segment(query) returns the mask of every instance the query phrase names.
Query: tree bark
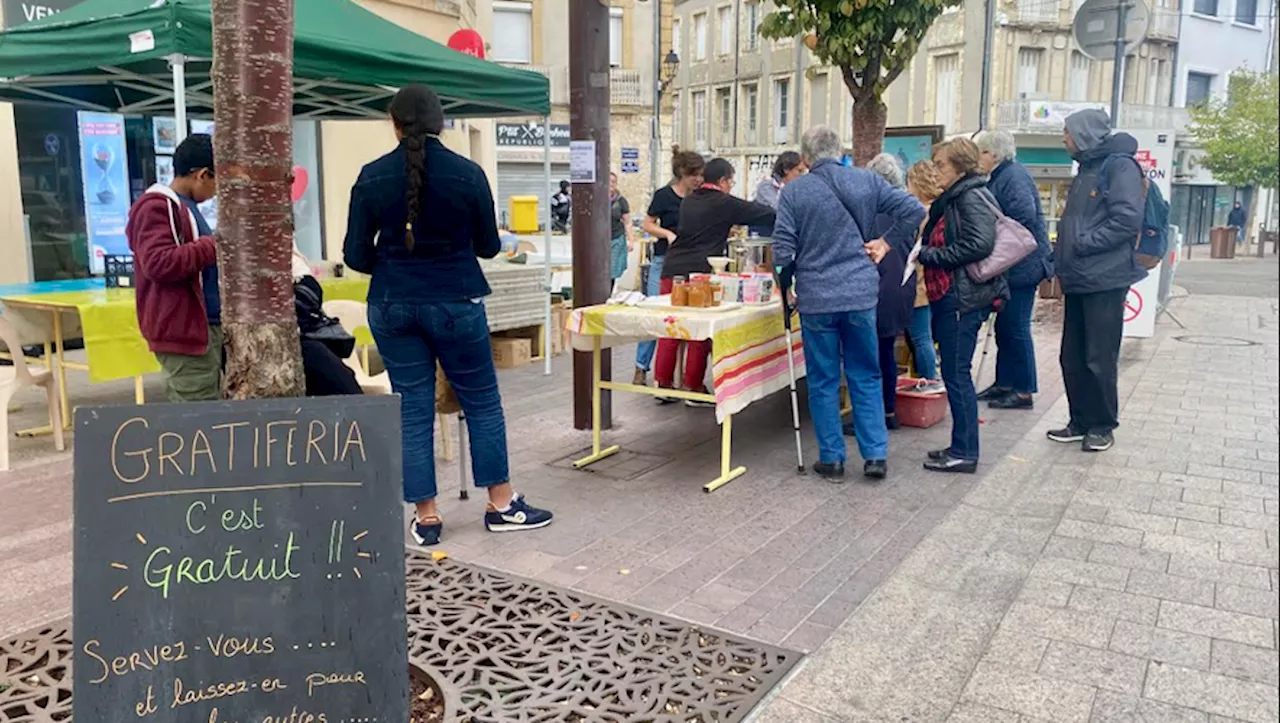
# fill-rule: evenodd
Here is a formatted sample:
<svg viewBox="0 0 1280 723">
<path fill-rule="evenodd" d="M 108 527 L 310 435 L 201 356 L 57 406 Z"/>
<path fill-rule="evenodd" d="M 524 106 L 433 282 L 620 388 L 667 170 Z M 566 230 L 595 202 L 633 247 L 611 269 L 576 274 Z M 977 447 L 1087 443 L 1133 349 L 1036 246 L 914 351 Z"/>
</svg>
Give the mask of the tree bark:
<svg viewBox="0 0 1280 723">
<path fill-rule="evenodd" d="M 869 93 L 864 95 L 860 93 L 854 95 L 854 103 L 852 115 L 853 151 L 853 159 L 856 166 L 863 167 L 883 150 L 883 141 L 887 120 L 887 108 L 880 99 Z"/>
<path fill-rule="evenodd" d="M 217 235 L 223 324 L 227 340 L 224 392 L 229 399 L 301 396 L 305 389 L 292 285 L 291 258 L 293 244 L 290 188 L 292 177 L 292 124 L 293 0 L 212 0 L 214 61 L 212 70 L 215 106 L 215 159 L 219 204 Z"/>
</svg>

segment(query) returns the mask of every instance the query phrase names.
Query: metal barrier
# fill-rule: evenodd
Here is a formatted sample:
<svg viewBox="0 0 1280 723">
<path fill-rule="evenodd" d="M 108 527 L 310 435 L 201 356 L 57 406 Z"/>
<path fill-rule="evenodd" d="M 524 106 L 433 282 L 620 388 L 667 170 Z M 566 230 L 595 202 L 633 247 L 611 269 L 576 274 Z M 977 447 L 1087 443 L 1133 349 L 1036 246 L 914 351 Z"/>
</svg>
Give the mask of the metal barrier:
<svg viewBox="0 0 1280 723">
<path fill-rule="evenodd" d="M 1175 225 L 1169 225 L 1169 247 L 1164 259 L 1159 268 L 1159 285 L 1157 295 L 1157 314 L 1166 312 L 1167 304 L 1171 295 L 1174 280 L 1181 257 L 1183 245 L 1183 235 L 1179 227 Z"/>
</svg>

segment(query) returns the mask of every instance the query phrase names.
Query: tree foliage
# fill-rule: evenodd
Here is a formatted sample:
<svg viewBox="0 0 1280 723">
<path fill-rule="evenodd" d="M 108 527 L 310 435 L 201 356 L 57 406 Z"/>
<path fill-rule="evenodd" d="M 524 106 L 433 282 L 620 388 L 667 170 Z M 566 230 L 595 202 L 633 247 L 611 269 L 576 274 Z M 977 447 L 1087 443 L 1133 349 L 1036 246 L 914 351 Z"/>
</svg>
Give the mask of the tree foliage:
<svg viewBox="0 0 1280 723">
<path fill-rule="evenodd" d="M 926 32 L 946 8 L 960 5 L 963 0 L 775 0 L 776 10 L 763 19 L 760 32 L 764 37 L 774 39 L 805 36 L 807 45 L 820 62 L 840 69 L 842 78 L 854 101 L 855 160 L 863 163 L 880 150 L 882 142 L 885 111 L 882 96 L 914 57 Z"/>
<path fill-rule="evenodd" d="M 1192 125 L 1191 131 L 1205 151 L 1204 164 L 1219 181 L 1233 185 L 1275 189 L 1280 185 L 1280 75 L 1239 69 L 1230 76 L 1228 96 L 1191 109 Z"/>
</svg>

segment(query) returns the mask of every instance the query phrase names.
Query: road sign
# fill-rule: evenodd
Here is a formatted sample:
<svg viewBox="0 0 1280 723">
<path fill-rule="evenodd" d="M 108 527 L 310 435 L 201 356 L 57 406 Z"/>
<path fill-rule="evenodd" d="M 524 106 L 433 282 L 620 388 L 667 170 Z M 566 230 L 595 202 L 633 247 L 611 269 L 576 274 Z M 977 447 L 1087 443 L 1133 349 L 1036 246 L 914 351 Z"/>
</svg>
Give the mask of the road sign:
<svg viewBox="0 0 1280 723">
<path fill-rule="evenodd" d="M 621 161 L 621 171 L 625 174 L 634 174 L 639 173 L 639 165 L 637 161 L 627 160 Z"/>
<path fill-rule="evenodd" d="M 627 160 L 638 161 L 639 159 L 639 148 L 635 147 L 621 147 L 621 159 L 625 161 Z"/>
<path fill-rule="evenodd" d="M 1124 2 L 1124 27 L 1125 54 L 1133 54 L 1149 32 L 1150 12 L 1144 0 L 1086 0 L 1077 12 L 1073 24 L 1073 35 L 1081 51 L 1095 60 L 1108 61 L 1115 60 L 1118 22 Z"/>
</svg>

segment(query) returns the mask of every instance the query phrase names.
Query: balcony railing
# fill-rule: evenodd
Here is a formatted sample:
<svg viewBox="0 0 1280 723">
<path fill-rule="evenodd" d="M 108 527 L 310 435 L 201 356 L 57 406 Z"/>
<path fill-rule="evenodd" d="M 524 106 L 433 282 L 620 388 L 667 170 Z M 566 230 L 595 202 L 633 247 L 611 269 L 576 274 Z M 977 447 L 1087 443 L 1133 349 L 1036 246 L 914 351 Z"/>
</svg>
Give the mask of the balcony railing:
<svg viewBox="0 0 1280 723">
<path fill-rule="evenodd" d="M 640 71 L 630 69 L 612 68 L 610 73 L 611 105 L 628 105 L 635 106 L 652 104 L 652 96 L 643 86 Z"/>
<path fill-rule="evenodd" d="M 997 108 L 997 123 L 1000 128 L 1021 133 L 1054 135 L 1062 133 L 1065 118 L 1076 111 L 1091 108 L 1108 110 L 1107 104 L 1092 102 L 1024 100 L 1001 102 Z M 1129 104 L 1122 104 L 1119 127 L 1137 129 L 1171 129 L 1181 134 L 1187 132 L 1190 122 L 1188 111 L 1183 108 Z"/>
<path fill-rule="evenodd" d="M 1013 6 L 1008 14 L 1009 22 L 1016 25 L 1031 26 L 1059 26 L 1063 21 L 1061 14 L 1061 6 L 1058 0 L 1014 0 Z"/>
<path fill-rule="evenodd" d="M 1180 24 L 1180 14 L 1178 10 L 1166 8 L 1156 8 L 1151 11 L 1151 18 L 1148 36 L 1150 38 L 1174 41 L 1179 40 Z"/>
</svg>

